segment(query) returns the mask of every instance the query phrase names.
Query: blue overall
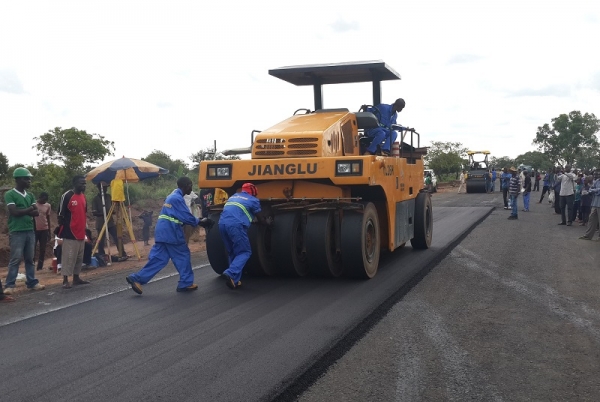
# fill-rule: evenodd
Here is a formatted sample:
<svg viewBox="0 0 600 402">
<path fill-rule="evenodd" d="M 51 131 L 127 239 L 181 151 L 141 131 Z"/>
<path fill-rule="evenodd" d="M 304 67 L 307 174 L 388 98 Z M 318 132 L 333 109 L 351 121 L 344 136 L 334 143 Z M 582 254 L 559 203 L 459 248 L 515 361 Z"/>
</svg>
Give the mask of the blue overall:
<svg viewBox="0 0 600 402">
<path fill-rule="evenodd" d="M 379 119 L 380 127 L 366 130 L 366 135 L 373 138 L 372 142 L 366 150 L 373 154 L 376 152 L 378 145 L 382 144 L 380 148 L 384 151 L 391 152 L 391 145 L 397 140 L 397 133 L 395 130 L 391 130 L 391 125 L 396 124 L 397 113 L 393 111 L 393 105 L 381 104 L 374 107 L 380 112 L 380 117 L 377 113 L 373 113 L 380 118 Z M 372 109 L 367 110 L 372 112 Z"/>
<path fill-rule="evenodd" d="M 199 219 L 191 214 L 183 198 L 183 193 L 180 189 L 176 189 L 167 197 L 158 217 L 155 229 L 155 242 L 149 254 L 149 260 L 139 272 L 129 275 L 133 280 L 143 285 L 147 283 L 161 270 L 167 265 L 170 258 L 181 277 L 177 286 L 182 289 L 193 284 L 194 280 L 190 257 L 190 251 L 186 243 L 183 230 L 183 224 L 194 226 L 199 225 Z"/>
<path fill-rule="evenodd" d="M 219 227 L 221 236 L 228 253 L 230 264 L 228 269 L 224 271 L 224 275 L 230 276 L 236 284 L 241 280 L 242 271 L 252 252 L 250 243 L 247 232 L 254 218 L 255 214 L 261 211 L 260 202 L 257 198 L 244 192 L 236 194 L 229 198 L 225 205 L 219 221 Z"/>
</svg>

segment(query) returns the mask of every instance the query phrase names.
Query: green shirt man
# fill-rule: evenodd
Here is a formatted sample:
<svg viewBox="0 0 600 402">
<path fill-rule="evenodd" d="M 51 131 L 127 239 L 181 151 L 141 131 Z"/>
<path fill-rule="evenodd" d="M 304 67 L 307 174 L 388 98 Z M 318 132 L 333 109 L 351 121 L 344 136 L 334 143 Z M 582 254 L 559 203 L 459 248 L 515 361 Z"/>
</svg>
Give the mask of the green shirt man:
<svg viewBox="0 0 600 402">
<path fill-rule="evenodd" d="M 9 241 L 10 249 L 10 261 L 8 267 L 8 272 L 6 278 L 6 289 L 3 290 L 4 295 L 11 295 L 14 291 L 15 285 L 20 263 L 23 259 L 25 263 L 26 283 L 26 288 L 33 290 L 42 290 L 45 288 L 35 277 L 35 267 L 33 263 L 35 243 L 34 223 L 33 218 L 39 215 L 34 196 L 26 191 L 31 185 L 31 179 L 32 175 L 28 169 L 21 167 L 17 167 L 12 174 L 15 181 L 15 188 L 5 193 L 5 201 L 8 212 Z"/>
<path fill-rule="evenodd" d="M 6 192 L 4 198 L 6 206 L 15 205 L 17 209 L 21 210 L 29 208 L 36 203 L 35 197 L 26 191 L 21 192 L 14 188 Z M 24 231 L 33 231 L 34 229 L 33 217 L 29 215 L 15 216 L 9 213 L 8 223 L 9 233 Z"/>
</svg>

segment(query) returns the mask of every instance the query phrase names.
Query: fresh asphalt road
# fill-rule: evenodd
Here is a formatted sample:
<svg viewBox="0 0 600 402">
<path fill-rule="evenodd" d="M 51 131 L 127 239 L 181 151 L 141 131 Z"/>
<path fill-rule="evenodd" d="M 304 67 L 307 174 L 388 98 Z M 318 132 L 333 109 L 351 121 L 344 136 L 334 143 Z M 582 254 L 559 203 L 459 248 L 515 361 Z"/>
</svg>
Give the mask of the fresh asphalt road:
<svg viewBox="0 0 600 402">
<path fill-rule="evenodd" d="M 485 194 L 471 200 L 480 206 L 468 207 L 438 206 L 434 196 L 434 242 L 429 250 L 415 251 L 408 246 L 392 254 L 383 254 L 378 275 L 369 281 L 309 278 L 246 278 L 243 289 L 233 292 L 227 289 L 202 258 L 194 262 L 199 291 L 188 294 L 175 293 L 177 277 L 167 270 L 165 277 L 144 287 L 144 296 L 136 296 L 126 285 L 122 276 L 100 280 L 89 286 L 66 291 L 55 289 L 21 296 L 16 304 L 0 306 L 0 335 L 2 352 L 0 400 L 72 401 L 143 400 L 234 401 L 269 400 L 285 390 L 360 324 L 366 322 L 371 315 L 414 277 L 444 257 L 450 246 L 456 244 L 464 234 L 489 214 L 492 208 L 485 205 Z"/>
</svg>

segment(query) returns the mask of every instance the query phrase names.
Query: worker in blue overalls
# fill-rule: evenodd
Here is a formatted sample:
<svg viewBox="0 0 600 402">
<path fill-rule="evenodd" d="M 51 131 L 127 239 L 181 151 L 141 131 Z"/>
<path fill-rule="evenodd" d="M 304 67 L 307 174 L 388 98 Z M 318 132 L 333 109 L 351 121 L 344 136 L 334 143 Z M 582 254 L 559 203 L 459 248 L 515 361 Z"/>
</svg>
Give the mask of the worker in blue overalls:
<svg viewBox="0 0 600 402">
<path fill-rule="evenodd" d="M 367 111 L 372 112 L 376 115 L 379 120 L 379 127 L 366 130 L 365 134 L 369 137 L 373 138 L 364 155 L 375 155 L 377 150 L 377 146 L 381 146 L 382 153 L 390 155 L 391 151 L 391 146 L 396 140 L 397 136 L 397 132 L 391 128 L 391 125 L 396 125 L 397 115 L 405 106 L 405 102 L 402 98 L 398 98 L 393 105 L 383 104 L 368 108 Z"/>
<path fill-rule="evenodd" d="M 171 259 L 180 276 L 177 288 L 177 292 L 185 292 L 197 290 L 199 285 L 194 284 L 194 275 L 191 264 L 190 251 L 184 237 L 183 225 L 199 226 L 206 227 L 211 225 L 212 221 L 207 218 L 201 219 L 194 217 L 185 203 L 184 195 L 189 195 L 192 190 L 192 181 L 185 176 L 178 179 L 177 184 L 178 188 L 173 191 L 166 199 L 158 217 L 155 229 L 155 241 L 150 252 L 147 263 L 141 270 L 126 277 L 126 281 L 130 284 L 134 292 L 142 295 L 142 286 L 149 282 L 155 275 L 167 265 Z"/>
<path fill-rule="evenodd" d="M 219 222 L 219 228 L 221 235 L 229 256 L 230 265 L 228 269 L 223 272 L 228 287 L 233 290 L 241 286 L 241 281 L 242 271 L 252 252 L 250 243 L 247 232 L 252 222 L 256 219 L 262 222 L 266 221 L 263 216 L 259 214 L 261 210 L 260 202 L 257 197 L 257 190 L 254 184 L 250 183 L 245 183 L 242 187 L 242 191 L 230 197 L 227 201 L 221 214 Z"/>
</svg>

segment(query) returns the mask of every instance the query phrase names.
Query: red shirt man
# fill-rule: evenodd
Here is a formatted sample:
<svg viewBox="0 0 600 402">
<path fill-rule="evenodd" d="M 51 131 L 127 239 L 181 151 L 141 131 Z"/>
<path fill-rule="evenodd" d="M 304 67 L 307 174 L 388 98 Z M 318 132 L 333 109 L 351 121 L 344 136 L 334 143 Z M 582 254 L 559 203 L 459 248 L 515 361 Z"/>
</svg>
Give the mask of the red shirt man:
<svg viewBox="0 0 600 402">
<path fill-rule="evenodd" d="M 61 226 L 59 236 L 63 239 L 62 252 L 62 262 L 63 288 L 67 289 L 71 288 L 68 279 L 69 275 L 73 275 L 73 285 L 88 284 L 89 282 L 80 279 L 79 275 L 82 267 L 85 245 L 87 221 L 86 213 L 87 211 L 87 205 L 85 196 L 86 182 L 84 176 L 75 176 L 72 181 L 73 185 L 73 189 L 66 192 L 61 198 L 58 214 L 59 222 Z"/>
</svg>

